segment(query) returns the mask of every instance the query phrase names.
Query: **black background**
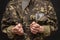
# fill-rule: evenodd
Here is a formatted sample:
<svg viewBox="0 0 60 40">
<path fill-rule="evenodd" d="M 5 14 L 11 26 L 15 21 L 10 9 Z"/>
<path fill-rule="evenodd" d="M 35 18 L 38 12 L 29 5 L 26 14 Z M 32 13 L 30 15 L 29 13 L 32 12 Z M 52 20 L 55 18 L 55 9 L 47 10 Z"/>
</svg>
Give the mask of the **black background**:
<svg viewBox="0 0 60 40">
<path fill-rule="evenodd" d="M 60 24 L 59 26 L 60 22 L 60 1 L 58 0 L 51 0 L 52 3 L 55 9 L 57 16 L 59 25 L 58 23 L 58 30 L 55 34 L 50 36 L 50 37 L 47 38 L 47 40 L 60 40 Z M 1 21 L 2 16 L 5 10 L 5 8 L 7 4 L 9 1 L 10 0 L 0 0 L 0 21 Z M 3 33 L 0 31 L 1 34 L 0 34 L 1 35 L 0 40 L 6 40 L 4 39 L 8 40 L 7 37 L 6 37 L 2 35 Z M 1 23 L 2 22 L 0 22 L 0 23 Z"/>
</svg>

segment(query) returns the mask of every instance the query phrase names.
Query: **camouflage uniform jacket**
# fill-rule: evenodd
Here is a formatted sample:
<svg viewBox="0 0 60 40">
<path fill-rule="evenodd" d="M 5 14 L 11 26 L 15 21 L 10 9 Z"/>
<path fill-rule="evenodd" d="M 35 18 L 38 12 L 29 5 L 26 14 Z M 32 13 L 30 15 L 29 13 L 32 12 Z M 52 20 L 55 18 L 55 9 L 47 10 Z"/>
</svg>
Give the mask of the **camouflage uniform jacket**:
<svg viewBox="0 0 60 40">
<path fill-rule="evenodd" d="M 48 36 L 53 32 L 57 30 L 57 21 L 56 14 L 54 10 L 53 6 L 49 0 L 9 0 L 11 1 L 7 4 L 5 12 L 3 15 L 3 17 L 1 23 L 2 25 L 1 26 L 2 32 L 6 33 L 9 38 L 13 40 L 42 40 L 46 37 Z M 45 31 L 43 32 L 45 33 L 39 33 L 35 35 L 30 32 L 29 26 L 32 21 L 35 21 L 39 24 L 43 26 Z M 11 28 L 15 26 L 15 25 L 19 23 L 22 23 L 25 34 L 23 36 L 19 36 L 14 34 L 11 32 Z"/>
</svg>

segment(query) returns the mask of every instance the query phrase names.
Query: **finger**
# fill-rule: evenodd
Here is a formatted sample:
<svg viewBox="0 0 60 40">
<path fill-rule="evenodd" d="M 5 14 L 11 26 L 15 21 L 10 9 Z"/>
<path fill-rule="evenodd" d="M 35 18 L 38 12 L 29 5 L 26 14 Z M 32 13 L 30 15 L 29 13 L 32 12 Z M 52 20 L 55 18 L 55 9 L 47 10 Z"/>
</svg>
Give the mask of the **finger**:
<svg viewBox="0 0 60 40">
<path fill-rule="evenodd" d="M 35 24 L 37 26 L 41 26 L 39 24 Z"/>
<path fill-rule="evenodd" d="M 17 31 L 22 31 L 24 29 L 21 28 Z"/>
<path fill-rule="evenodd" d="M 13 28 L 12 29 L 12 33 L 17 34 L 19 32 L 17 28 L 15 27 Z"/>
<path fill-rule="evenodd" d="M 35 29 L 35 27 L 30 27 L 30 29 Z"/>
<path fill-rule="evenodd" d="M 20 35 L 24 34 L 23 29 L 19 29 L 17 34 Z"/>
<path fill-rule="evenodd" d="M 39 30 L 37 31 L 42 30 L 43 30 L 43 27 L 37 27 L 36 30 Z"/>
<path fill-rule="evenodd" d="M 22 32 L 23 32 L 23 29 L 21 28 L 17 31 Z"/>
<path fill-rule="evenodd" d="M 39 24 L 35 24 L 35 27 L 38 28 L 41 26 Z"/>
<path fill-rule="evenodd" d="M 36 29 L 31 28 L 31 32 L 32 31 L 38 32 Z"/>
<path fill-rule="evenodd" d="M 38 31 L 38 29 L 36 28 L 30 28 L 36 31 Z"/>
<path fill-rule="evenodd" d="M 32 24 L 36 24 L 36 22 L 34 20 L 31 24 L 34 25 Z"/>
<path fill-rule="evenodd" d="M 35 26 L 36 28 L 37 24 L 36 26 L 37 23 L 36 22 L 32 22 L 32 24 L 30 24 L 30 27 Z"/>
<path fill-rule="evenodd" d="M 31 27 L 35 27 L 37 25 L 35 24 L 33 25 L 29 26 Z"/>
<path fill-rule="evenodd" d="M 21 28 L 22 26 L 23 25 L 19 23 L 19 24 L 15 26 Z"/>
<path fill-rule="evenodd" d="M 38 31 L 41 29 L 39 28 L 34 29 Z"/>
<path fill-rule="evenodd" d="M 30 29 L 37 30 L 35 27 L 31 27 Z"/>
<path fill-rule="evenodd" d="M 22 30 L 18 33 L 24 33 L 24 31 Z"/>
<path fill-rule="evenodd" d="M 33 27 L 37 28 L 39 26 L 36 25 L 32 25 L 31 28 Z"/>
<path fill-rule="evenodd" d="M 17 34 L 19 35 L 23 35 L 25 33 L 18 32 Z"/>
<path fill-rule="evenodd" d="M 38 32 L 36 31 L 30 31 L 34 34 L 36 34 Z"/>
</svg>

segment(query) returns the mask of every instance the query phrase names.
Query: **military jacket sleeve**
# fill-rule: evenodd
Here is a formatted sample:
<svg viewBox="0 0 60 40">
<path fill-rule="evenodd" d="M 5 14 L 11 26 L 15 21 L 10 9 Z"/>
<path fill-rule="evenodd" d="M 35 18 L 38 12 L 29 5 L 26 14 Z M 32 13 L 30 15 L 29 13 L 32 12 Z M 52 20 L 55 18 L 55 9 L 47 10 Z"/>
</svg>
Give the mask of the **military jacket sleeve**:
<svg viewBox="0 0 60 40">
<path fill-rule="evenodd" d="M 12 4 L 14 3 L 9 2 L 11 3 L 7 3 L 9 4 L 6 6 L 5 14 L 4 12 L 3 17 L 1 23 L 1 28 L 2 32 L 6 33 L 9 37 L 9 38 L 13 38 L 14 36 L 14 35 L 11 31 L 11 30 L 15 25 L 17 21 L 18 18 L 17 17 L 15 13 L 16 13 L 16 12 Z"/>
<path fill-rule="evenodd" d="M 43 25 L 45 30 L 44 32 L 44 36 L 48 36 L 52 33 L 56 31 L 58 29 L 57 24 L 58 24 L 57 20 L 56 13 L 54 9 L 52 4 L 50 3 L 52 2 L 48 2 L 47 9 L 47 16 L 46 14 L 48 21 L 47 19 L 47 24 L 49 25 Z M 43 18 L 42 17 L 42 19 L 43 19 Z"/>
</svg>

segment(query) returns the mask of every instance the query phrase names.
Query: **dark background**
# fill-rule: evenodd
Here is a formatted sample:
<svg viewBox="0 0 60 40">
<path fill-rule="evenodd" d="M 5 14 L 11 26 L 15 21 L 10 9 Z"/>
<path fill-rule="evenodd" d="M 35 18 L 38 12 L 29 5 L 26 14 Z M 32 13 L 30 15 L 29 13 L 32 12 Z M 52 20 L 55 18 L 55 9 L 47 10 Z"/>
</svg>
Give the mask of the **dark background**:
<svg viewBox="0 0 60 40">
<path fill-rule="evenodd" d="M 58 30 L 55 34 L 50 36 L 51 37 L 46 38 L 49 40 L 60 40 L 60 24 L 59 26 L 60 22 L 60 1 L 58 0 L 51 0 L 52 3 L 55 9 L 57 15 L 58 21 Z M 9 1 L 10 0 L 0 0 L 0 21 L 1 21 L 2 16 L 5 10 L 5 8 L 7 4 Z M 0 36 L 1 40 L 6 40 L 4 39 L 8 40 L 7 37 L 6 38 L 0 30 L 1 35 L 0 33 L 1 37 Z M 1 23 L 2 22 L 0 22 L 0 23 Z"/>
</svg>

